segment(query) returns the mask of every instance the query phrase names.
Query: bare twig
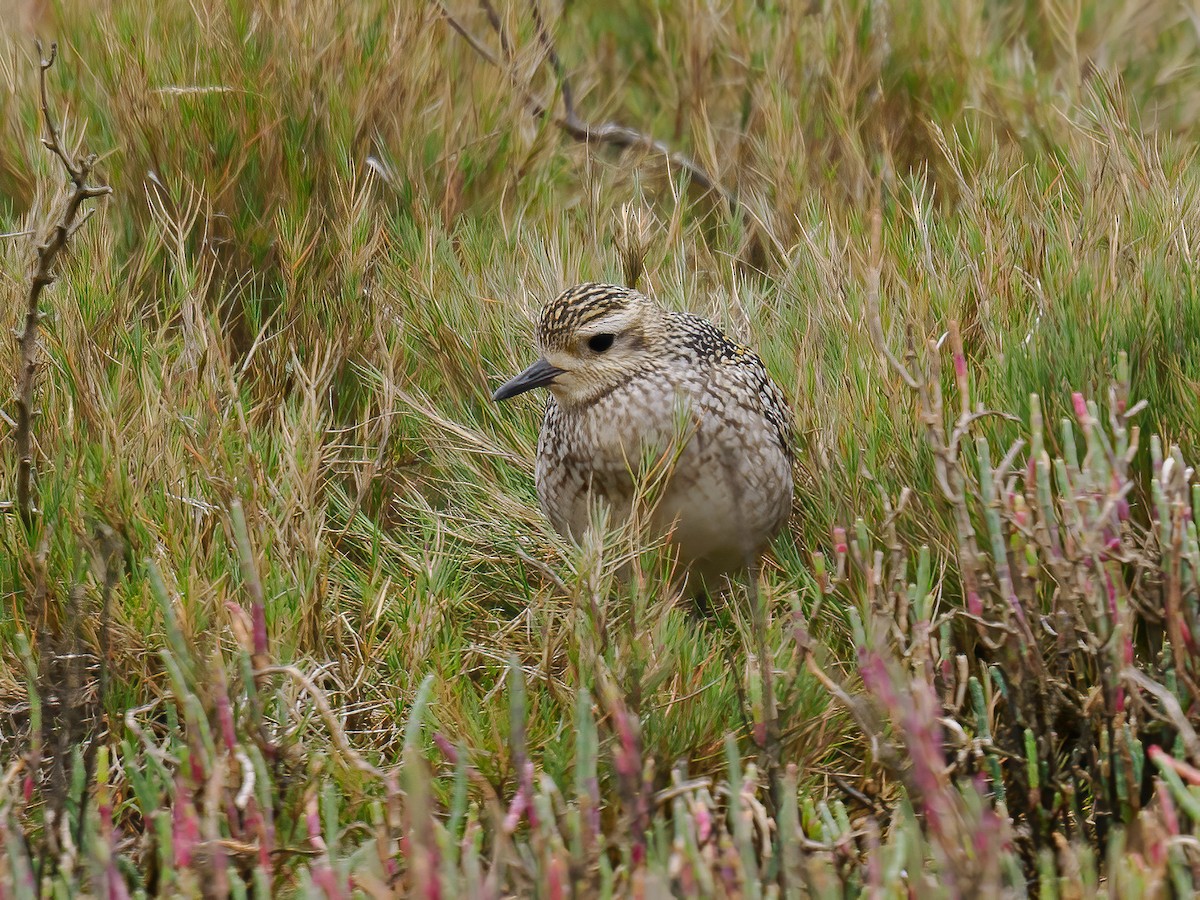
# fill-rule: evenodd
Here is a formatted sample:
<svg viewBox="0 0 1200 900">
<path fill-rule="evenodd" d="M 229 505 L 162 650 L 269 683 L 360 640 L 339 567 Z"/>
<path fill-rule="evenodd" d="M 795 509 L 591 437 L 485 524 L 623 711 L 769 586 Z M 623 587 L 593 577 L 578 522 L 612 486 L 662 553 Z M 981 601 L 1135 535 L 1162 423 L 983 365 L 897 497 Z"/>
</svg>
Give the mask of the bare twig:
<svg viewBox="0 0 1200 900">
<path fill-rule="evenodd" d="M 623 149 L 639 149 L 662 156 L 670 166 L 685 171 L 693 182 L 705 190 L 717 193 L 736 211 L 742 208 L 736 196 L 692 159 L 681 153 L 673 150 L 663 141 L 632 128 L 613 122 L 606 122 L 595 125 L 581 119 L 572 112 L 568 116 L 554 116 L 554 123 L 578 142 L 607 144 Z"/>
<path fill-rule="evenodd" d="M 70 181 L 70 187 L 62 213 L 36 251 L 36 259 L 27 300 L 23 330 L 20 336 L 20 366 L 16 427 L 14 431 L 18 461 L 17 486 L 17 510 L 26 528 L 33 523 L 35 512 L 33 492 L 33 421 L 38 354 L 38 329 L 41 319 L 39 308 L 42 291 L 56 279 L 52 271 L 58 255 L 90 213 L 90 209 L 80 217 L 80 208 L 84 202 L 111 193 L 110 186 L 87 184 L 98 159 L 93 153 L 75 160 L 64 150 L 57 125 L 52 117 L 49 106 L 46 74 L 57 58 L 57 44 L 51 43 L 49 57 L 44 55 L 42 45 L 38 41 L 40 105 L 45 134 L 41 143 L 59 159 Z"/>
<path fill-rule="evenodd" d="M 65 201 L 36 250 L 20 335 L 15 422 L 12 427 L 17 459 L 16 510 L 33 543 L 33 579 L 26 594 L 25 611 L 35 623 L 40 659 L 30 690 L 43 713 L 39 739 L 33 742 L 28 758 L 28 771 L 39 774 L 48 762 L 48 790 L 42 846 L 39 851 L 38 878 L 46 876 L 79 847 L 79 839 L 71 836 L 66 804 L 74 771 L 73 745 L 83 741 L 83 684 L 86 654 L 82 653 L 79 620 L 83 589 L 79 583 L 70 591 L 65 626 L 60 616 L 54 616 L 47 581 L 48 528 L 35 538 L 33 534 L 38 514 L 34 493 L 34 421 L 39 349 L 40 307 L 43 291 L 55 281 L 57 257 L 89 215 L 82 204 L 111 192 L 110 186 L 88 184 L 98 159 L 93 153 L 78 158 L 64 148 L 59 128 L 50 110 L 47 74 L 57 59 L 57 44 L 51 44 L 48 56 L 38 41 L 39 98 L 42 127 L 41 143 L 61 164 L 69 182 Z M 91 763 L 99 737 L 99 720 L 95 720 L 92 745 L 85 756 L 85 767 Z M 42 755 L 47 745 L 54 750 L 48 757 Z M 84 822 L 83 807 L 79 809 L 79 822 Z"/>
<path fill-rule="evenodd" d="M 656 807 L 666 804 L 675 798 L 686 795 L 700 789 L 713 790 L 713 783 L 711 777 L 698 777 L 690 780 L 679 782 L 668 788 L 662 789 L 655 793 L 653 800 Z"/>
<path fill-rule="evenodd" d="M 506 31 L 503 26 L 502 21 L 494 5 L 488 0 L 480 0 L 480 5 L 488 19 L 490 26 L 497 33 L 504 56 L 507 61 L 511 62 L 513 57 L 513 50 Z"/>
<path fill-rule="evenodd" d="M 704 190 L 716 193 L 728 203 L 731 210 L 749 212 L 734 193 L 692 158 L 671 148 L 667 143 L 639 130 L 615 122 L 591 123 L 580 117 L 576 111 L 573 91 L 544 19 L 535 0 L 530 4 L 540 44 L 557 78 L 562 99 L 563 112 L 556 112 L 550 104 L 535 96 L 528 86 L 522 83 L 511 66 L 512 50 L 511 41 L 495 8 L 488 0 L 481 0 L 480 4 L 497 36 L 505 59 L 501 60 L 439 0 L 434 1 L 442 16 L 450 27 L 464 39 L 481 58 L 505 73 L 532 115 L 551 122 L 575 140 L 587 144 L 605 144 L 622 149 L 638 149 L 662 157 L 669 167 L 685 171 L 692 182 Z M 762 222 L 751 214 L 761 228 Z"/>
<path fill-rule="evenodd" d="M 391 790 L 395 779 L 365 759 L 351 744 L 326 695 L 308 675 L 295 666 L 271 665 L 256 669 L 256 676 L 283 675 L 291 679 L 309 694 L 328 730 L 331 738 L 340 755 L 348 766 L 381 781 Z"/>
<path fill-rule="evenodd" d="M 158 745 L 137 721 L 139 715 L 152 713 L 162 702 L 163 697 L 159 696 L 143 706 L 127 708 L 124 715 L 124 724 L 127 730 L 137 738 L 143 751 L 165 766 L 178 766 L 181 762 Z"/>
</svg>

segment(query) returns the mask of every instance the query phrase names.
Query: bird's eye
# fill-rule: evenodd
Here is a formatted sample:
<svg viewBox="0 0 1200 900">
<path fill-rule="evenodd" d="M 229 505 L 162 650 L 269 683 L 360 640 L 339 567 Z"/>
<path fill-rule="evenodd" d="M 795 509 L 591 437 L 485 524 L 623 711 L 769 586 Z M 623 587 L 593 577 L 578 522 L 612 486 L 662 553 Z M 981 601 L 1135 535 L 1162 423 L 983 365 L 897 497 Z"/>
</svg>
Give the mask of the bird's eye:
<svg viewBox="0 0 1200 900">
<path fill-rule="evenodd" d="M 616 336 L 608 332 L 594 335 L 590 338 L 587 343 L 590 350 L 597 353 L 602 353 L 608 350 L 613 344 Z"/>
</svg>

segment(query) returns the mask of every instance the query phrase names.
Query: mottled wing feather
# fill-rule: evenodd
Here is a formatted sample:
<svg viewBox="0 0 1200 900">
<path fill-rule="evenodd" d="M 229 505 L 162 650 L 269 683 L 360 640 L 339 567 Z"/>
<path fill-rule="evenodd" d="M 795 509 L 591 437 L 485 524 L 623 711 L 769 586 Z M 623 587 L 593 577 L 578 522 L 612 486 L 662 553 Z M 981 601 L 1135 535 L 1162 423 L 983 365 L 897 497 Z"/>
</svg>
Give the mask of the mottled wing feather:
<svg viewBox="0 0 1200 900">
<path fill-rule="evenodd" d="M 722 382 L 720 387 L 735 392 L 744 403 L 762 416 L 771 426 L 789 462 L 794 459 L 794 428 L 791 407 L 784 393 L 772 379 L 760 357 L 751 350 L 733 342 L 707 320 L 691 314 L 681 313 L 674 315 L 680 326 L 679 333 L 684 335 L 678 346 L 678 352 L 696 365 L 711 365 L 712 377 Z"/>
</svg>

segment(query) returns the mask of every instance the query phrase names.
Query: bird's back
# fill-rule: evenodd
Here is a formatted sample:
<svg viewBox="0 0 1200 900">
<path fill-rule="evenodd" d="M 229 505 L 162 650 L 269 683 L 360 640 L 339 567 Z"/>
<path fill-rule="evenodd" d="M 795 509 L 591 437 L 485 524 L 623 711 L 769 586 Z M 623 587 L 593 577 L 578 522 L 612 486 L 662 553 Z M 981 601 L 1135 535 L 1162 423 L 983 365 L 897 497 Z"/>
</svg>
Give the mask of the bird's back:
<svg viewBox="0 0 1200 900">
<path fill-rule="evenodd" d="M 705 390 L 711 403 L 725 409 L 727 414 L 743 421 L 747 429 L 762 430 L 762 439 L 775 441 L 790 463 L 794 457 L 794 436 L 793 415 L 786 396 L 770 376 L 761 358 L 753 351 L 732 341 L 719 329 L 707 320 L 689 313 L 673 313 L 669 316 L 676 322 L 674 351 L 683 364 L 708 372 Z"/>
</svg>

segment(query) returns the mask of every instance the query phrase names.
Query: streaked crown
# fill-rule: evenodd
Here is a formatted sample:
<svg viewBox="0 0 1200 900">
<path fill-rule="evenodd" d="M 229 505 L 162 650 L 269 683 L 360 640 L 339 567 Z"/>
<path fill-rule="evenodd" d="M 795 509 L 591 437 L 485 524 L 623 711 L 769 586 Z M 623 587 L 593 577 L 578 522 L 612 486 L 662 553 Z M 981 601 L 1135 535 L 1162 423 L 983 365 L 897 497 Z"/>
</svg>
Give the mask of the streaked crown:
<svg viewBox="0 0 1200 900">
<path fill-rule="evenodd" d="M 596 331 L 621 332 L 638 323 L 650 312 L 659 310 L 650 300 L 637 291 L 617 285 L 598 283 L 583 283 L 567 289 L 544 305 L 537 326 L 537 344 L 544 353 L 568 350 L 582 337 L 590 337 Z"/>
</svg>

